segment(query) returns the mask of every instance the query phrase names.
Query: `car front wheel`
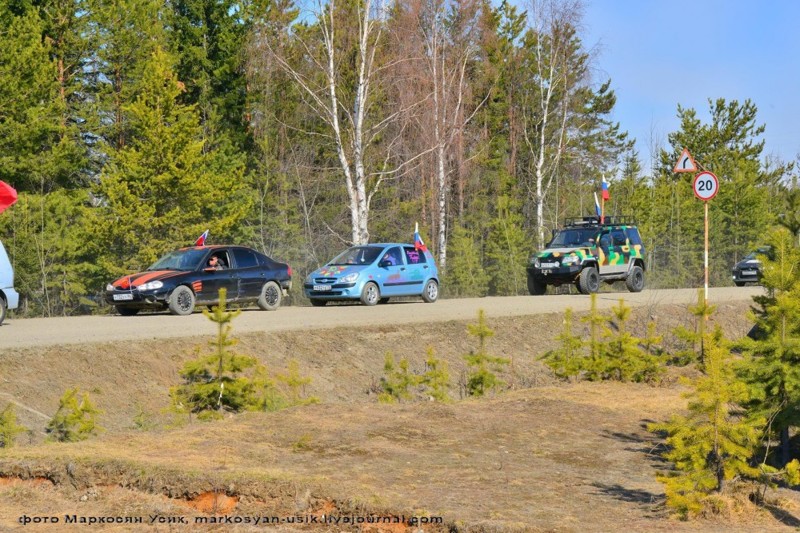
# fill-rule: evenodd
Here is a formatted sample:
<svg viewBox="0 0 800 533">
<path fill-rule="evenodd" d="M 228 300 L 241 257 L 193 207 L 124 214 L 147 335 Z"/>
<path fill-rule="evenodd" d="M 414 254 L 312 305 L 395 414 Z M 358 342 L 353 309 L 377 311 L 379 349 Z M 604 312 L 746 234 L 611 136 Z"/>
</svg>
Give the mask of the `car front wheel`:
<svg viewBox="0 0 800 533">
<path fill-rule="evenodd" d="M 527 287 L 530 295 L 541 295 L 545 294 L 547 288 L 547 284 L 539 282 L 533 276 L 528 276 L 527 281 Z"/>
<path fill-rule="evenodd" d="M 262 288 L 261 294 L 257 302 L 257 304 L 260 309 L 270 311 L 274 311 L 280 307 L 282 295 L 281 290 L 277 283 L 273 281 L 268 281 Z"/>
<path fill-rule="evenodd" d="M 435 302 L 438 298 L 439 292 L 438 287 L 438 283 L 434 280 L 429 280 L 426 285 L 422 295 L 423 300 L 427 303 L 431 303 Z"/>
<path fill-rule="evenodd" d="M 585 294 L 589 294 L 598 292 L 600 280 L 599 279 L 599 275 L 596 268 L 592 267 L 587 267 L 582 270 L 579 277 L 578 287 L 580 291 Z"/>
<path fill-rule="evenodd" d="M 360 299 L 363 304 L 368 306 L 372 306 L 377 304 L 380 299 L 380 291 L 377 285 L 372 282 L 368 282 L 364 287 Z"/>
<path fill-rule="evenodd" d="M 172 314 L 183 316 L 193 314 L 195 303 L 195 296 L 191 289 L 185 285 L 181 285 L 175 289 L 169 297 L 168 308 Z"/>
<path fill-rule="evenodd" d="M 639 266 L 634 266 L 631 270 L 627 277 L 625 281 L 627 289 L 631 292 L 641 292 L 644 287 L 644 273 L 643 269 Z"/>
</svg>

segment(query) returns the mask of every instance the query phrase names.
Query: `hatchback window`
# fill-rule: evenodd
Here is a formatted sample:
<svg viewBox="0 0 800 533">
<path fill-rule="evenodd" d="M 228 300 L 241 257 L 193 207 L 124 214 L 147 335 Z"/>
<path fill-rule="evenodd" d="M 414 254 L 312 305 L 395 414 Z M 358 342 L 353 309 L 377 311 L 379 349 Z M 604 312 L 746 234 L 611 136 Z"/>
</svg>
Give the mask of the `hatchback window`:
<svg viewBox="0 0 800 533">
<path fill-rule="evenodd" d="M 412 247 L 404 247 L 404 252 L 406 257 L 406 261 L 408 265 L 417 264 L 426 264 L 426 258 L 424 252 L 419 251 Z"/>
<path fill-rule="evenodd" d="M 233 252 L 236 263 L 237 268 L 249 268 L 258 266 L 258 260 L 254 252 L 241 248 L 234 248 Z"/>
<path fill-rule="evenodd" d="M 382 250 L 382 247 L 370 246 L 357 246 L 347 250 L 338 256 L 329 263 L 330 266 L 339 265 L 365 265 L 373 263 L 378 257 Z"/>
</svg>

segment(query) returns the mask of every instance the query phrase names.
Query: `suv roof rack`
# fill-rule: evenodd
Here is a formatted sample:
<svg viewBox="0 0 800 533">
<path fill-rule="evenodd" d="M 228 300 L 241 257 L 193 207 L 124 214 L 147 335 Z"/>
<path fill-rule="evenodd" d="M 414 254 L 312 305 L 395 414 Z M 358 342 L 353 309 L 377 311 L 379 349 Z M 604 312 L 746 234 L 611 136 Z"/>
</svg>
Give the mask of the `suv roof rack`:
<svg viewBox="0 0 800 533">
<path fill-rule="evenodd" d="M 616 216 L 605 216 L 602 224 L 600 222 L 600 217 L 595 216 L 575 217 L 569 217 L 565 218 L 565 226 L 595 226 L 605 225 L 603 226 L 614 225 L 636 225 L 636 221 L 634 217 L 629 215 L 620 215 Z"/>
</svg>

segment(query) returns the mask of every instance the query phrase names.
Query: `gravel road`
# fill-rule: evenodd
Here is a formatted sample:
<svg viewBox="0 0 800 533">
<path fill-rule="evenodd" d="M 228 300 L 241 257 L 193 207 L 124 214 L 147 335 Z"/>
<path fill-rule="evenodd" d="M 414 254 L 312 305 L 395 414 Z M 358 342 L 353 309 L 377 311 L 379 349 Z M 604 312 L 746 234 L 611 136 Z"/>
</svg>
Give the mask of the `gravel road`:
<svg viewBox="0 0 800 533">
<path fill-rule="evenodd" d="M 479 309 L 484 309 L 488 317 L 517 316 L 563 312 L 567 307 L 579 312 L 589 309 L 589 297 L 582 295 L 547 295 L 541 296 L 492 297 L 441 300 L 433 304 L 425 304 L 420 301 L 394 302 L 374 307 L 355 305 L 338 305 L 319 308 L 311 307 L 284 307 L 274 312 L 261 311 L 255 308 L 247 308 L 233 323 L 235 333 L 266 331 L 309 330 L 366 325 L 372 326 L 440 322 L 475 319 Z M 15 348 L 152 339 L 171 339 L 209 335 L 214 333 L 213 326 L 200 312 L 188 317 L 174 316 L 165 313 L 126 317 L 112 315 L 23 319 L 8 318 L 0 328 L 0 356 L 4 348 Z M 672 290 L 646 290 L 640 293 L 599 293 L 598 304 L 601 308 L 608 308 L 617 304 L 621 297 L 630 306 L 653 306 L 665 304 L 694 304 L 697 298 L 697 289 L 676 289 Z M 742 287 L 711 288 L 708 295 L 711 303 L 748 300 L 754 295 L 763 293 L 762 287 Z"/>
</svg>

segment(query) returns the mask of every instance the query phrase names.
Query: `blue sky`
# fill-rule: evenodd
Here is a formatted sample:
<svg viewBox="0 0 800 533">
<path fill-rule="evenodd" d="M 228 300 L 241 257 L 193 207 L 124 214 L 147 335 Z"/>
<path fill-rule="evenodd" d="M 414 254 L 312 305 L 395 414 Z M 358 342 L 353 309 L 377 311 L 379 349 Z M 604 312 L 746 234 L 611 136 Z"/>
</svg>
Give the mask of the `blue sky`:
<svg viewBox="0 0 800 533">
<path fill-rule="evenodd" d="M 776 155 L 784 161 L 794 161 L 800 153 L 800 30 L 800 2 L 793 0 L 637 0 L 586 0 L 584 43 L 597 54 L 598 81 L 610 78 L 618 99 L 613 118 L 637 140 L 637 149 L 645 169 L 649 169 L 651 145 L 665 146 L 667 134 L 678 129 L 677 105 L 696 109 L 701 120 L 708 122 L 708 99 L 752 100 L 758 108 L 758 124 L 766 124 L 764 155 Z"/>
</svg>

